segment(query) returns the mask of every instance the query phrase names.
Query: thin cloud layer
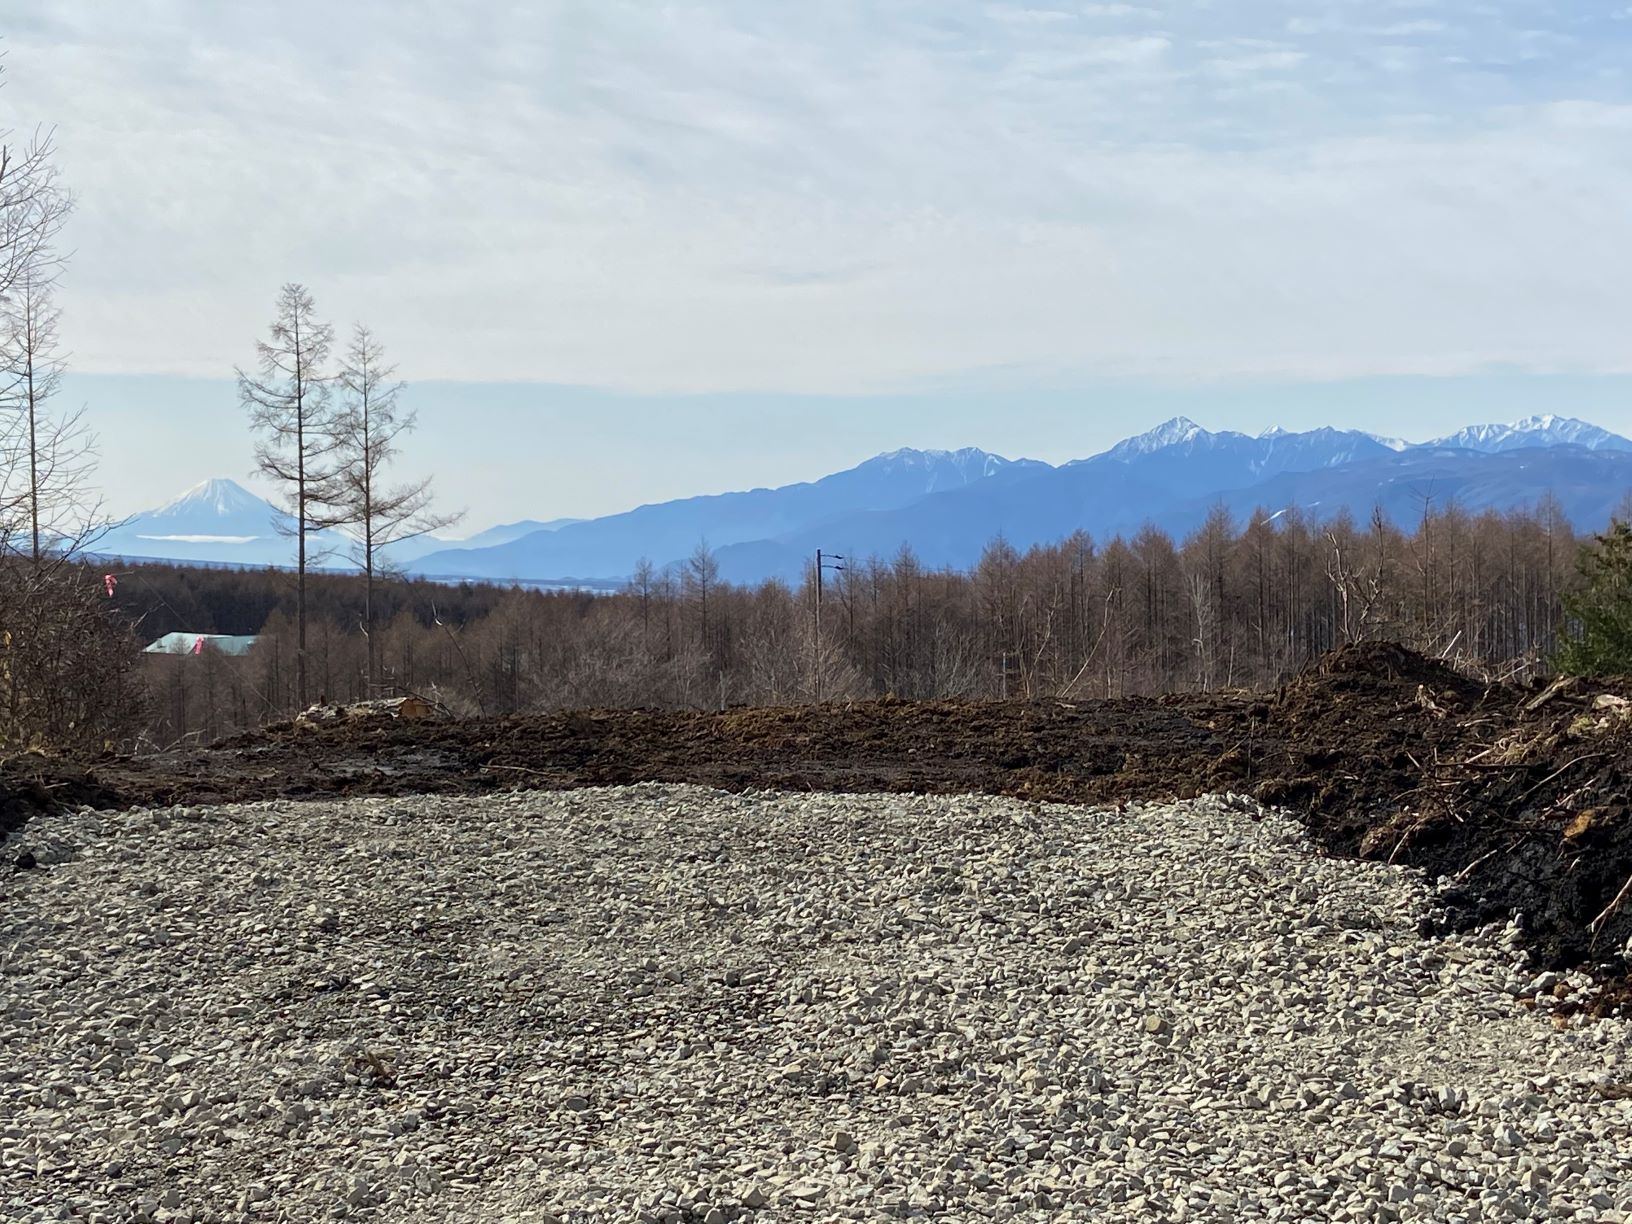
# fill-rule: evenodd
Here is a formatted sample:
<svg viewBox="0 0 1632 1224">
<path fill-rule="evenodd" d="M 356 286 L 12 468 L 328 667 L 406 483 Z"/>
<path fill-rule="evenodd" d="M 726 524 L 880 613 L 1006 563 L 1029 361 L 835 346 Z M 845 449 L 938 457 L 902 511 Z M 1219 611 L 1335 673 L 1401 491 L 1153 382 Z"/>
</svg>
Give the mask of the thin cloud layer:
<svg viewBox="0 0 1632 1224">
<path fill-rule="evenodd" d="M 1632 36 L 1624 5 L 1356 3 L 1203 6 L 907 0 L 890 6 L 717 3 L 290 3 L 279 6 L 61 0 L 6 29 L 8 119 L 57 124 L 64 170 L 80 196 L 66 301 L 77 365 L 85 370 L 219 375 L 248 357 L 280 281 L 305 279 L 337 321 L 366 316 L 417 378 L 544 381 L 640 391 L 892 392 L 974 378 L 1032 386 L 1092 377 L 1305 379 L 1492 369 L 1625 371 L 1632 267 L 1632 97 L 1623 66 Z"/>
</svg>

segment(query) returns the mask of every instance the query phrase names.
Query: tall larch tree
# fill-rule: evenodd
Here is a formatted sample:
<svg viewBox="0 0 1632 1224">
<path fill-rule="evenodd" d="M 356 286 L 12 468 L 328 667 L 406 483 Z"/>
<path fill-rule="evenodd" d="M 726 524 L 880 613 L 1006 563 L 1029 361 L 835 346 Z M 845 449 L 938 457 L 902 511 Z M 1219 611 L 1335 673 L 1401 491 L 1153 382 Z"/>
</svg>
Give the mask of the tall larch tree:
<svg viewBox="0 0 1632 1224">
<path fill-rule="evenodd" d="M 334 509 L 355 539 L 349 553 L 365 576 L 363 627 L 366 640 L 366 678 L 369 693 L 378 685 L 378 656 L 375 631 L 375 586 L 377 577 L 389 567 L 389 548 L 453 524 L 461 516 L 434 512 L 430 477 L 402 483 L 388 483 L 386 469 L 398 452 L 398 439 L 416 425 L 417 412 L 403 409 L 398 398 L 406 385 L 396 378 L 396 368 L 387 362 L 383 346 L 365 325 L 356 324 L 336 378 L 341 397 L 333 429 L 337 446 Z"/>
<path fill-rule="evenodd" d="M 90 486 L 96 463 L 96 441 L 85 426 L 82 410 L 59 414 L 52 407 L 66 366 L 58 342 L 59 311 L 55 305 L 51 273 L 24 273 L 0 310 L 0 411 L 3 415 L 4 438 L 6 534 L 19 541 L 14 546 L 38 565 L 48 552 L 68 556 L 107 524 L 99 522 L 100 504 Z"/>
<path fill-rule="evenodd" d="M 255 450 L 258 468 L 283 487 L 297 542 L 296 647 L 296 701 L 303 709 L 307 702 L 307 580 L 312 535 L 336 522 L 336 424 L 328 363 L 333 341 L 332 327 L 318 318 L 313 297 L 304 285 L 289 282 L 280 290 L 268 339 L 257 342 L 257 374 L 236 370 L 240 400 L 259 439 Z"/>
</svg>

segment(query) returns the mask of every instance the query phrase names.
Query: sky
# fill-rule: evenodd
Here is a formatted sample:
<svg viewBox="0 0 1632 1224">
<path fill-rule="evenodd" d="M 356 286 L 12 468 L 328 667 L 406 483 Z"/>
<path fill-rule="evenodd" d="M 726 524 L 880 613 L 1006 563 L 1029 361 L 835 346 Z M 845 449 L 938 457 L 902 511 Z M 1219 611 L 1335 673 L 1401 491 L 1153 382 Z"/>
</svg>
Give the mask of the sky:
<svg viewBox="0 0 1632 1224">
<path fill-rule="evenodd" d="M 597 514 L 667 497 L 812 478 L 896 446 L 973 446 L 1056 461 L 1083 456 L 1180 412 L 1211 428 L 1349 426 L 1420 440 L 1474 422 L 1556 411 L 1632 432 L 1632 4 L 1591 0 L 1250 0 L 1164 4 L 911 0 L 794 4 L 757 0 L 469 0 L 225 5 L 204 0 L 58 0 L 0 18 L 6 73 L 0 127 L 54 126 L 62 173 L 77 197 L 61 300 L 74 373 L 63 392 L 100 431 L 108 504 L 121 513 L 158 503 L 203 477 L 250 475 L 250 442 L 231 379 L 266 329 L 279 284 L 302 281 L 341 331 L 365 319 L 396 358 L 422 426 L 403 456 L 404 474 L 434 473 L 443 499 L 473 530 L 499 520 Z"/>
</svg>

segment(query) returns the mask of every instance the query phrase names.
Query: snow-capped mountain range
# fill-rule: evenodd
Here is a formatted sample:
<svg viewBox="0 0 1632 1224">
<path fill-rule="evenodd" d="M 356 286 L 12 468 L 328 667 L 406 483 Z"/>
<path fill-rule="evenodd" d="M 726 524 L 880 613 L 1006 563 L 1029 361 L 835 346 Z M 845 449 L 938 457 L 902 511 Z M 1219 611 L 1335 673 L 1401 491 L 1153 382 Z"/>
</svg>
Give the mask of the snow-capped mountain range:
<svg viewBox="0 0 1632 1224">
<path fill-rule="evenodd" d="M 890 556 L 909 545 L 925 565 L 965 567 L 1000 533 L 1018 548 L 1052 542 L 1080 529 L 1099 539 L 1137 531 L 1147 523 L 1182 537 L 1221 504 L 1241 520 L 1258 510 L 1273 516 L 1297 508 L 1321 518 L 1345 511 L 1363 519 L 1375 506 L 1402 523 L 1420 514 L 1424 499 L 1474 510 L 1526 507 L 1550 492 L 1580 531 L 1601 528 L 1632 485 L 1632 440 L 1574 418 L 1544 415 L 1508 424 L 1472 426 L 1416 445 L 1348 429 L 1212 431 L 1179 416 L 1093 456 L 1057 466 L 1030 459 L 1011 460 L 979 449 L 891 451 L 813 482 L 663 502 L 592 520 L 525 521 L 501 525 L 459 541 L 428 538 L 404 544 L 392 561 L 413 573 L 445 579 L 616 584 L 645 559 L 660 567 L 684 559 L 706 539 L 727 579 L 797 578 L 817 547 L 857 556 Z M 136 516 L 103 541 L 98 551 L 117 556 L 235 565 L 288 565 L 293 554 L 288 515 L 229 479 L 203 481 L 162 507 Z M 344 568 L 345 536 L 328 532 L 321 541 L 331 567 Z"/>
<path fill-rule="evenodd" d="M 1577 445 L 1592 450 L 1632 450 L 1632 441 L 1581 420 L 1548 414 L 1529 417 L 1509 425 L 1483 425 L 1471 426 L 1429 444 L 1433 446 L 1463 448 L 1488 453 L 1497 453 L 1537 446 Z"/>
<path fill-rule="evenodd" d="M 1117 443 L 1103 456 L 1126 461 L 1161 451 L 1217 449 L 1222 446 L 1247 446 L 1268 455 L 1289 445 L 1323 452 L 1328 462 L 1345 462 L 1384 450 L 1398 452 L 1409 449 L 1456 448 L 1491 453 L 1525 448 L 1576 445 L 1591 450 L 1632 450 L 1632 441 L 1583 420 L 1547 414 L 1531 416 L 1509 424 L 1471 425 L 1450 435 L 1416 444 L 1365 432 L 1324 427 L 1296 433 L 1274 425 L 1254 436 L 1232 431 L 1209 431 L 1183 415 L 1175 417 L 1150 430 Z"/>
</svg>

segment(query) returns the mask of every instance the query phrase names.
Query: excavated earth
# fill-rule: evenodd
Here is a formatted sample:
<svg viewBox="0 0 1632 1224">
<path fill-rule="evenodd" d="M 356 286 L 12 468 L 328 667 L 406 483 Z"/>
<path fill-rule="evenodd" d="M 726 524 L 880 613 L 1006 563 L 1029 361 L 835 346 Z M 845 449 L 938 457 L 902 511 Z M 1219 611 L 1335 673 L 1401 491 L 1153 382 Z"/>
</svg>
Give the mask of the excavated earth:
<svg viewBox="0 0 1632 1224">
<path fill-rule="evenodd" d="M 0 832 L 53 805 L 110 807 L 419 794 L 474 794 L 653 782 L 694 783 L 729 791 L 985 794 L 1072 804 L 1166 801 L 1228 791 L 1294 812 L 1326 852 L 1414 866 L 1448 883 L 1446 922 L 1464 929 L 1517 913 L 1530 953 L 1552 968 L 1591 966 L 1605 980 L 1625 975 L 1622 953 L 1632 935 L 1632 719 L 1623 698 L 1632 683 L 1600 683 L 1553 689 L 1482 683 L 1386 642 L 1337 650 L 1271 692 L 1222 692 L 1092 701 L 908 702 L 895 700 L 719 711 L 606 710 L 441 722 L 382 720 L 287 723 L 216 745 L 136 758 L 112 757 L 79 767 L 36 757 L 0 765 Z"/>
<path fill-rule="evenodd" d="M 714 712 L 605 711 L 442 723 L 329 715 L 206 748 L 77 764 L 26 755 L 0 764 L 0 1219 L 207 1224 L 324 1219 L 678 1224 L 889 1219 L 1632 1220 L 1632 948 L 1632 685 L 1487 686 L 1392 645 L 1332 654 L 1275 690 L 1089 702 L 873 703 Z"/>
</svg>

